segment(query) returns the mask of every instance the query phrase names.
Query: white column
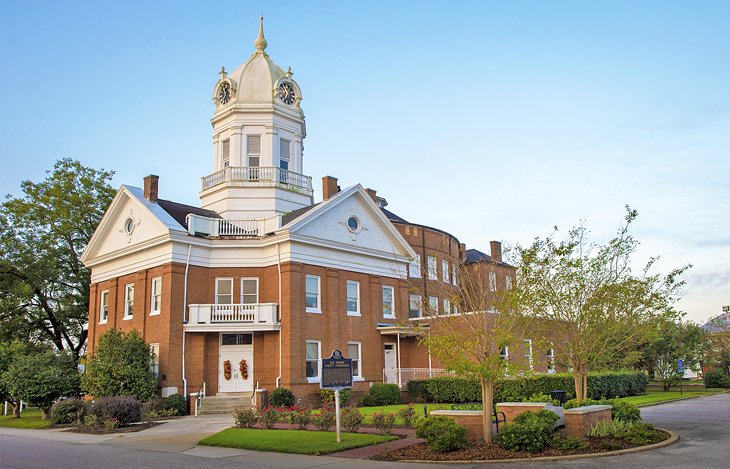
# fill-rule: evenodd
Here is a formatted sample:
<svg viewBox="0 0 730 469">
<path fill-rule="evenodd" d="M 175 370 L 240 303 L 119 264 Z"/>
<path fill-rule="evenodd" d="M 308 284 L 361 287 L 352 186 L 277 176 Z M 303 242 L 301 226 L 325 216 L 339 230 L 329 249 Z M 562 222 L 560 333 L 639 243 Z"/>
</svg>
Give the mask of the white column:
<svg viewBox="0 0 730 469">
<path fill-rule="evenodd" d="M 242 125 L 238 127 L 233 127 L 230 138 L 230 166 L 245 166 L 243 155 L 243 145 L 242 134 L 243 130 Z"/>
<path fill-rule="evenodd" d="M 397 351 L 398 373 L 398 381 L 399 387 L 402 387 L 401 374 L 401 362 L 400 341 L 400 334 L 398 331 L 397 336 Z"/>
</svg>

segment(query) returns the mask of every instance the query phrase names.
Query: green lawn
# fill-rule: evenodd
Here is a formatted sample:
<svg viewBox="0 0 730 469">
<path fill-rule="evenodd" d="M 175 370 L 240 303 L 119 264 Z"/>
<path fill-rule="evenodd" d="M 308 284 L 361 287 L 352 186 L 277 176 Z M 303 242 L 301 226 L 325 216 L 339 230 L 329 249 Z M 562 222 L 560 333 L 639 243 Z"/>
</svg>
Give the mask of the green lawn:
<svg viewBox="0 0 730 469">
<path fill-rule="evenodd" d="M 50 420 L 41 420 L 40 412 L 38 409 L 32 408 L 26 408 L 21 414 L 21 418 L 14 418 L 10 415 L 4 416 L 0 415 L 0 427 L 4 427 L 28 429 L 43 429 L 50 426 Z"/>
<path fill-rule="evenodd" d="M 724 390 L 721 389 L 694 389 L 692 390 L 685 390 L 681 395 L 679 390 L 666 392 L 662 391 L 650 391 L 643 395 L 621 398 L 621 400 L 637 405 L 650 404 L 662 402 L 675 399 L 713 394 Z"/>
<path fill-rule="evenodd" d="M 356 433 L 341 433 L 342 441 L 337 444 L 335 432 L 328 432 L 293 430 L 271 430 L 230 428 L 199 441 L 201 445 L 225 447 L 262 451 L 317 455 L 331 453 L 359 447 L 382 443 L 396 439 L 398 437 Z"/>
</svg>

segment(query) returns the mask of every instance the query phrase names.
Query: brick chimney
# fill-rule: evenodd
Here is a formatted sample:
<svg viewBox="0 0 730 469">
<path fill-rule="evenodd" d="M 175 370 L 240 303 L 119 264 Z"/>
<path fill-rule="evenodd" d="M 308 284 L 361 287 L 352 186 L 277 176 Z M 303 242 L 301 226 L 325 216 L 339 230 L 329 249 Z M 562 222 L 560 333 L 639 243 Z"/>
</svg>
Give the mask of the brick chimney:
<svg viewBox="0 0 730 469">
<path fill-rule="evenodd" d="M 365 190 L 375 203 L 378 204 L 378 202 L 377 191 L 373 189 L 369 188 L 366 188 Z"/>
<path fill-rule="evenodd" d="M 322 179 L 322 187 L 323 201 L 326 201 L 340 191 L 340 188 L 337 183 L 338 182 L 337 178 L 330 176 L 324 176 Z"/>
<path fill-rule="evenodd" d="M 502 247 L 501 242 L 497 241 L 490 241 L 491 255 L 492 259 L 496 262 L 502 262 Z"/>
<path fill-rule="evenodd" d="M 144 178 L 144 198 L 151 202 L 157 202 L 158 198 L 158 184 L 159 176 L 155 175 L 149 175 Z"/>
</svg>

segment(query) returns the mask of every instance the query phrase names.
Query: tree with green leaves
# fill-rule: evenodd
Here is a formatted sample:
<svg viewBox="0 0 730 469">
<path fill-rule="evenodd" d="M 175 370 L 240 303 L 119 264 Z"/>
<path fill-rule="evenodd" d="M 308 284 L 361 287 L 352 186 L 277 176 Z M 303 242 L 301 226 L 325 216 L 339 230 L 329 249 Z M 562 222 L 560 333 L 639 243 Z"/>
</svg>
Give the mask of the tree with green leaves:
<svg viewBox="0 0 730 469">
<path fill-rule="evenodd" d="M 86 167 L 76 160 L 62 159 L 57 162 L 44 180 L 38 183 L 26 180 L 21 183 L 22 197 L 9 197 L 0 207 L 0 340 L 10 340 L 19 337 L 35 342 L 49 343 L 59 351 L 69 351 L 77 358 L 85 346 L 87 334 L 86 325 L 88 319 L 90 272 L 79 260 L 90 239 L 115 193 L 109 184 L 113 172 Z"/>
<path fill-rule="evenodd" d="M 92 356 L 88 358 L 85 372 L 82 378 L 82 388 L 89 394 L 95 397 L 116 396 L 131 396 L 141 401 L 145 401 L 155 396 L 157 388 L 157 378 L 153 370 L 154 359 L 152 350 L 136 330 L 126 333 L 115 329 L 111 329 L 100 336 L 98 344 L 95 348 Z"/>
<path fill-rule="evenodd" d="M 643 348 L 645 367 L 657 378 L 662 381 L 664 391 L 667 391 L 683 377 L 683 372 L 679 372 L 678 360 L 683 360 L 684 369 L 693 369 L 698 367 L 706 346 L 706 339 L 704 331 L 696 324 L 682 322 L 681 317 L 659 317 L 654 322 L 654 338 Z"/>
<path fill-rule="evenodd" d="M 31 350 L 27 353 L 15 354 L 7 370 L 2 377 L 3 384 L 9 395 L 39 408 L 43 419 L 48 418 L 48 412 L 55 401 L 61 397 L 77 396 L 79 392 L 80 377 L 75 358 L 68 352 L 59 352 L 46 347 L 39 349 Z"/>
<path fill-rule="evenodd" d="M 532 320 L 513 312 L 511 292 L 491 292 L 488 283 L 488 278 L 480 269 L 463 266 L 458 268 L 459 290 L 455 290 L 445 284 L 439 287 L 434 285 L 429 288 L 430 294 L 448 298 L 457 308 L 453 314 L 441 314 L 426 301 L 423 305 L 425 320 L 415 328 L 418 339 L 443 366 L 460 376 L 477 378 L 480 382 L 483 407 L 482 421 L 484 440 L 487 444 L 492 444 L 492 418 L 494 386 L 497 381 L 507 376 L 527 369 L 528 364 L 505 360 L 501 353 L 505 347 L 519 348 L 523 346 L 522 340 L 532 328 Z"/>
<path fill-rule="evenodd" d="M 637 349 L 651 337 L 652 319 L 664 315 L 677 299 L 678 290 L 684 283 L 678 279 L 689 266 L 673 270 L 665 276 L 651 272 L 656 259 L 651 259 L 637 275 L 631 268 L 638 241 L 628 232 L 638 213 L 627 206 L 625 219 L 616 236 L 605 244 L 588 243 L 586 226 L 573 227 L 564 241 L 555 241 L 555 234 L 544 239 L 536 239 L 531 246 L 517 248 L 517 278 L 514 304 L 520 314 L 549 322 L 554 334 L 561 339 L 562 355 L 566 365 L 573 370 L 577 399 L 587 398 L 588 373 L 626 363 L 625 357 L 638 358 Z"/>
</svg>

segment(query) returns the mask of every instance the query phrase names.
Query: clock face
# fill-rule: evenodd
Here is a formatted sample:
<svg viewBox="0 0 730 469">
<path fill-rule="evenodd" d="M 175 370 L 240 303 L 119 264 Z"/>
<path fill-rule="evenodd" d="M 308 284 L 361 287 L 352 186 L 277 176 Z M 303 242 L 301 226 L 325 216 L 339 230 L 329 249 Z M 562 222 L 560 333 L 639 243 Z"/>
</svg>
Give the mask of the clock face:
<svg viewBox="0 0 730 469">
<path fill-rule="evenodd" d="M 293 104 L 295 100 L 295 93 L 294 88 L 291 83 L 284 82 L 279 85 L 278 90 L 278 95 L 282 102 L 289 105 Z"/>
<path fill-rule="evenodd" d="M 221 104 L 225 104 L 229 102 L 231 97 L 231 93 L 230 84 L 226 82 L 224 82 L 220 87 L 218 95 L 218 98 Z"/>
</svg>

